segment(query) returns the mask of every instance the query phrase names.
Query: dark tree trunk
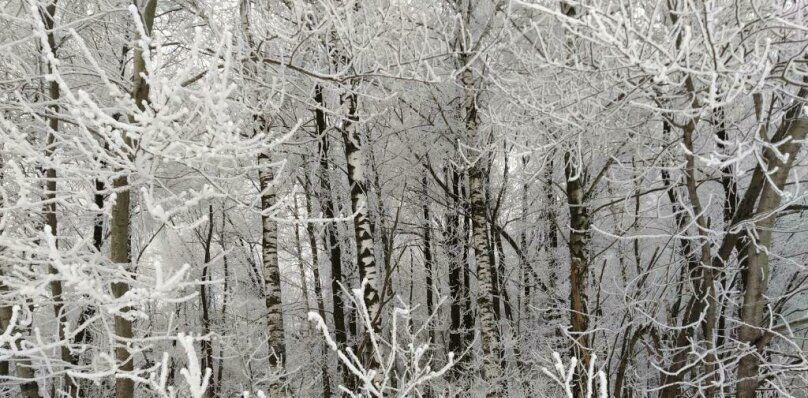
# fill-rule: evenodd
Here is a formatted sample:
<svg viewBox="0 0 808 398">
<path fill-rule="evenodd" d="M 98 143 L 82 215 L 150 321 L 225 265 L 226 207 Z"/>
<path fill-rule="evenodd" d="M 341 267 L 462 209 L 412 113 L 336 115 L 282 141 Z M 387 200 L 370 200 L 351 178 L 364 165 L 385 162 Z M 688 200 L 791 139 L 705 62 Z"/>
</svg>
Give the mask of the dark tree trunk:
<svg viewBox="0 0 808 398">
<path fill-rule="evenodd" d="M 425 171 L 422 177 L 422 193 L 423 225 L 423 247 L 426 293 L 426 303 L 427 317 L 431 316 L 434 310 L 433 293 L 433 266 L 432 243 L 432 237 L 431 216 L 430 212 L 428 182 Z M 434 327 L 428 327 L 429 331 L 429 343 L 432 344 L 435 340 L 434 331 Z"/>
<path fill-rule="evenodd" d="M 306 231 L 312 258 L 312 268 L 314 283 L 315 297 L 317 304 L 318 313 L 323 320 L 327 318 L 324 304 L 325 298 L 323 294 L 319 269 L 319 253 L 314 224 L 310 222 L 306 224 Z M 322 346 L 323 360 L 321 369 L 321 373 L 323 388 L 323 397 L 331 397 L 331 392 L 330 377 L 328 371 L 328 349 L 324 342 Z M 306 215 L 312 217 L 312 189 L 310 180 L 306 176 L 303 184 L 306 201 Z"/>
<path fill-rule="evenodd" d="M 340 349 L 345 349 L 347 345 L 347 332 L 345 322 L 345 302 L 342 296 L 342 290 L 340 286 L 343 282 L 342 263 L 342 255 L 337 233 L 337 226 L 331 222 L 324 225 L 325 231 L 325 247 L 329 254 L 329 260 L 331 267 L 331 290 L 333 305 L 333 317 L 336 343 Z M 333 219 L 336 213 L 333 201 L 331 197 L 331 186 L 329 168 L 329 139 L 326 131 L 327 123 L 324 110 L 325 104 L 321 87 L 318 84 L 315 88 L 315 101 L 318 106 L 315 110 L 315 119 L 318 139 L 320 192 L 319 198 L 324 218 Z M 350 388 L 353 378 L 349 371 L 341 365 L 343 383 Z"/>
<path fill-rule="evenodd" d="M 446 202 L 446 223 L 445 248 L 449 262 L 449 286 L 451 302 L 450 309 L 449 350 L 457 355 L 461 354 L 463 350 L 463 340 L 464 332 L 462 328 L 463 298 L 464 285 L 461 258 L 462 244 L 460 240 L 461 232 L 460 219 L 458 214 L 459 200 L 459 175 L 450 164 L 446 169 L 446 184 L 449 189 L 445 190 Z"/>
<path fill-rule="evenodd" d="M 208 230 L 203 245 L 204 256 L 200 288 L 200 304 L 202 311 L 202 319 L 203 333 L 209 337 L 201 341 L 202 360 L 201 365 L 202 372 L 204 373 L 206 368 L 210 368 L 213 373 L 213 358 L 212 347 L 210 339 L 210 316 L 209 307 L 208 288 L 207 284 L 210 280 L 209 268 L 211 260 L 211 254 L 213 231 L 213 206 L 209 204 L 208 215 Z M 216 385 L 217 379 L 211 379 L 205 392 L 207 398 L 213 397 L 216 390 Z"/>
<path fill-rule="evenodd" d="M 575 373 L 573 393 L 575 397 L 582 397 L 585 393 L 585 386 L 584 373 L 588 368 L 590 357 L 590 346 L 588 333 L 589 317 L 587 308 L 588 292 L 589 258 L 588 250 L 589 232 L 589 219 L 588 210 L 584 201 L 584 172 L 580 165 L 575 165 L 571 152 L 566 152 L 565 157 L 565 170 L 567 198 L 570 215 L 569 249 L 570 265 L 570 331 L 574 339 L 571 354 L 580 361 Z"/>
</svg>

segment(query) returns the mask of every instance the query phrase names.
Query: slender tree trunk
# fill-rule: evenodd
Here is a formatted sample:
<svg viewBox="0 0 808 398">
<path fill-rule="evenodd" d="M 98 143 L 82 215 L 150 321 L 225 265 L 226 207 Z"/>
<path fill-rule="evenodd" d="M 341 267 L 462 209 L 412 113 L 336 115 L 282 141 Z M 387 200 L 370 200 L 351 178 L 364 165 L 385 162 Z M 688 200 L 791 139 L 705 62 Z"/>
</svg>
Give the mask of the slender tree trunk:
<svg viewBox="0 0 808 398">
<path fill-rule="evenodd" d="M 4 305 L 0 307 L 0 333 L 5 332 L 9 326 L 12 316 L 12 306 Z M 5 381 L 10 375 L 10 368 L 8 360 L 0 360 L 0 381 Z M 6 295 L 9 290 L 5 283 L 0 280 L 0 294 Z M 0 264 L 0 278 L 3 278 L 5 264 Z M 0 247 L 0 256 L 4 250 Z M 2 201 L 0 198 L 0 206 L 2 206 Z"/>
<path fill-rule="evenodd" d="M 497 326 L 498 333 L 501 333 L 502 321 L 502 310 L 500 290 L 500 279 L 498 263 L 496 255 L 495 245 L 493 241 L 493 234 L 491 225 L 488 222 L 486 225 L 485 248 L 490 266 L 491 267 L 490 271 L 492 282 L 491 290 L 490 292 L 495 322 Z M 488 200 L 486 200 L 486 212 L 489 212 L 488 207 Z M 485 186 L 488 186 L 487 182 L 483 182 Z"/>
<path fill-rule="evenodd" d="M 329 260 L 331 267 L 331 290 L 333 305 L 333 317 L 336 343 L 341 350 L 347 348 L 347 332 L 345 322 L 345 301 L 343 300 L 341 284 L 343 284 L 342 261 L 342 254 L 337 234 L 337 226 L 331 222 L 324 225 L 326 239 L 325 244 L 329 254 Z M 320 194 L 319 200 L 322 208 L 323 216 L 327 219 L 333 219 L 336 213 L 334 204 L 331 195 L 331 186 L 329 168 L 329 138 L 326 131 L 327 123 L 324 110 L 325 104 L 321 86 L 317 85 L 315 89 L 315 103 L 319 106 L 315 110 L 315 117 L 318 139 Z M 340 363 L 339 366 L 342 371 L 342 382 L 349 388 L 353 386 L 351 373 Z"/>
<path fill-rule="evenodd" d="M 34 372 L 29 358 L 22 357 L 15 361 L 16 375 L 20 382 L 21 396 L 25 398 L 40 398 L 38 384 L 34 376 Z M 11 322 L 13 315 L 13 306 L 4 305 L 0 307 L 0 333 L 4 333 L 8 328 L 12 327 Z M 7 378 L 11 377 L 10 368 L 10 361 L 4 360 L 0 362 L 0 381 L 7 383 Z M 0 262 L 0 294 L 8 294 L 9 288 L 5 283 L 4 275 L 6 264 Z M 26 336 L 31 334 L 27 326 L 23 328 L 13 327 L 11 332 L 15 335 Z M 0 152 L 0 184 L 3 183 L 4 160 Z M 0 196 L 0 209 L 4 205 L 3 198 L 4 197 Z M 19 347 L 21 342 L 19 339 L 13 343 Z M 5 251 L 5 247 L 0 246 L 0 254 Z M 0 218 L 5 217 L 1 213 Z M 4 232 L 0 229 L 0 233 Z M 4 258 L 0 255 L 0 259 Z"/>
<path fill-rule="evenodd" d="M 93 234 L 93 246 L 97 254 L 101 254 L 103 246 L 104 234 L 103 225 L 104 227 L 104 216 L 103 212 L 105 183 L 101 180 L 96 178 L 95 183 L 94 203 L 97 209 L 93 225 L 92 236 Z M 75 335 L 73 341 L 78 346 L 85 346 L 90 344 L 93 340 L 93 336 L 87 323 L 95 315 L 96 311 L 95 306 L 89 305 L 82 310 L 77 323 L 78 330 Z M 79 364 L 79 358 L 78 354 L 72 354 L 74 364 Z"/>
<path fill-rule="evenodd" d="M 311 311 L 311 307 L 310 296 L 308 286 L 308 280 L 304 264 L 302 243 L 301 239 L 299 219 L 298 199 L 296 195 L 293 199 L 293 215 L 296 222 L 294 225 L 294 231 L 293 231 L 296 254 L 298 266 L 298 271 L 301 282 L 301 290 L 304 302 L 304 307 L 307 314 Z"/>
<path fill-rule="evenodd" d="M 110 259 L 112 263 L 128 272 L 132 270 L 130 247 L 130 192 L 128 176 L 124 173 L 113 180 L 113 188 L 116 193 L 116 199 L 111 210 L 110 241 Z M 128 340 L 133 337 L 132 322 L 123 316 L 115 315 L 114 326 L 116 339 L 115 356 L 118 366 L 118 374 L 125 377 L 116 377 L 116 398 L 134 398 L 134 381 L 124 375 L 132 372 L 134 368 L 133 359 L 128 347 Z M 142 52 L 139 47 L 135 49 L 132 96 L 136 106 L 143 111 L 149 95 L 149 87 L 143 76 L 146 72 L 145 63 Z M 145 34 L 151 34 L 156 8 L 157 0 L 153 0 L 146 3 L 141 12 Z M 112 291 L 115 298 L 120 298 L 128 292 L 130 286 L 125 282 L 113 282 Z M 132 146 L 132 139 L 127 134 L 123 139 L 126 146 Z M 135 122 L 135 118 L 130 114 L 130 122 Z"/>
<path fill-rule="evenodd" d="M 505 264 L 505 253 L 503 244 L 501 234 L 497 233 L 497 228 L 495 224 L 492 224 L 492 237 L 494 245 L 495 246 L 498 260 L 498 273 L 500 276 L 498 293 L 501 297 L 506 321 L 512 326 L 514 323 L 514 318 L 513 309 L 507 287 L 507 281 L 505 277 L 506 273 Z"/>
<path fill-rule="evenodd" d="M 461 228 L 458 213 L 458 208 L 460 203 L 458 186 L 459 182 L 458 174 L 452 165 L 446 167 L 446 179 L 447 189 L 445 190 L 447 207 L 446 212 L 446 231 L 445 243 L 446 251 L 449 262 L 449 286 L 451 301 L 450 310 L 449 351 L 459 355 L 463 352 L 463 332 L 462 327 L 463 297 L 463 285 L 461 256 L 462 246 L 460 239 Z"/>
<path fill-rule="evenodd" d="M 221 320 L 222 324 L 227 324 L 227 320 L 226 316 L 227 312 L 229 293 L 229 268 L 225 235 L 225 225 L 227 216 L 223 205 L 221 217 L 222 217 L 221 231 L 219 237 L 219 242 L 223 255 L 222 259 L 223 265 L 223 278 L 222 297 Z M 224 345 L 220 342 L 219 346 L 218 365 L 216 374 L 214 396 L 218 397 L 221 396 L 221 392 L 224 366 Z"/>
<path fill-rule="evenodd" d="M 208 214 L 208 230 L 203 245 L 204 256 L 200 288 L 200 302 L 202 313 L 203 334 L 209 337 L 201 341 L 202 360 L 201 367 L 203 373 L 207 367 L 213 372 L 213 362 L 212 343 L 210 339 L 210 316 L 208 292 L 209 288 L 206 284 L 210 282 L 209 268 L 211 260 L 211 255 L 213 232 L 213 206 L 209 203 Z M 209 381 L 204 397 L 209 398 L 213 397 L 216 390 L 216 378 Z"/>
<path fill-rule="evenodd" d="M 36 377 L 34 369 L 29 358 L 22 358 L 15 363 L 17 376 L 20 380 L 20 384 L 21 396 L 24 398 L 40 398 L 39 386 Z M 19 331 L 22 336 L 31 336 L 30 324 L 22 327 Z M 16 342 L 17 346 L 21 346 L 22 338 Z M 33 310 L 32 309 L 29 305 L 29 310 Z"/>
<path fill-rule="evenodd" d="M 589 217 L 587 208 L 584 202 L 584 172 L 579 165 L 574 164 L 571 153 L 567 152 L 565 156 L 565 167 L 566 187 L 570 217 L 569 247 L 570 267 L 570 330 L 574 338 L 572 350 L 572 355 L 578 359 L 580 365 L 576 368 L 573 393 L 575 397 L 581 397 L 585 392 L 585 382 L 583 373 L 588 369 L 590 358 L 590 348 L 588 332 L 589 318 L 587 307 L 589 263 L 588 247 L 589 235 Z"/>
<path fill-rule="evenodd" d="M 322 319 L 326 319 L 326 313 L 324 304 L 325 298 L 323 294 L 319 270 L 319 253 L 314 225 L 312 222 L 306 222 L 306 228 L 312 259 L 312 267 L 316 300 L 318 313 Z M 323 397 L 331 397 L 331 390 L 330 377 L 328 371 L 328 349 L 324 342 L 322 346 L 323 360 L 321 369 L 323 389 Z M 311 201 L 312 195 L 312 187 L 309 179 L 306 176 L 303 184 L 306 203 L 306 213 L 310 218 L 312 215 L 312 205 Z"/>
<path fill-rule="evenodd" d="M 10 324 L 13 313 L 12 307 L 8 305 L 0 305 L 0 333 L 4 333 Z M 5 282 L 4 272 L 7 265 L 0 261 L 0 295 L 8 294 L 9 289 Z M 9 361 L 5 360 L 0 360 L 0 381 L 5 381 L 10 375 Z M 3 184 L 4 176 L 4 160 L 2 154 L 0 154 L 0 184 Z M 0 246 L 0 257 L 1 259 L 6 247 Z M 4 201 L 2 196 L 0 196 L 0 208 L 4 207 Z M 0 213 L 0 222 L 3 219 L 4 215 Z M 0 228 L 0 235 L 4 231 Z"/>
<path fill-rule="evenodd" d="M 532 270 L 531 266 L 525 257 L 521 255 L 519 257 L 519 269 L 521 277 L 522 296 L 518 303 L 519 320 L 516 325 L 517 332 L 517 336 L 520 336 L 520 343 L 525 343 L 522 332 L 524 323 L 530 323 L 532 310 L 531 311 L 532 301 Z M 526 178 L 521 185 L 520 199 L 521 211 L 520 218 L 523 223 L 527 223 L 528 217 L 528 196 L 529 186 Z M 527 232 L 527 228 L 522 227 L 519 236 L 519 241 L 521 252 L 525 251 L 528 245 Z M 522 160 L 523 174 L 526 174 L 528 158 L 523 155 Z"/>
<path fill-rule="evenodd" d="M 472 299 L 471 282 L 471 274 L 470 253 L 473 248 L 472 237 L 470 198 L 467 194 L 464 180 L 465 175 L 461 175 L 461 180 L 458 190 L 460 197 L 461 220 L 459 229 L 460 237 L 461 263 L 463 285 L 462 290 L 462 328 L 464 332 L 463 339 L 463 349 L 469 348 L 473 344 L 476 329 L 475 320 L 478 308 L 474 308 Z M 480 275 L 476 275 L 478 279 Z"/>
<path fill-rule="evenodd" d="M 423 226 L 423 250 L 425 275 L 426 303 L 427 317 L 431 316 L 434 310 L 433 285 L 433 267 L 432 244 L 432 239 L 431 216 L 430 212 L 428 182 L 425 170 L 422 179 L 422 194 Z M 428 325 L 429 335 L 429 343 L 432 344 L 435 340 L 434 327 Z"/>
<path fill-rule="evenodd" d="M 45 224 L 54 238 L 56 247 L 59 247 L 58 228 L 58 222 L 56 206 L 57 173 L 55 168 L 49 168 L 44 171 L 45 183 L 45 191 L 44 198 L 46 202 L 43 211 L 45 218 Z M 46 139 L 45 158 L 52 158 L 56 145 L 54 133 L 59 130 L 59 124 L 58 113 L 60 109 L 58 102 L 60 98 L 60 88 L 56 80 L 48 82 L 48 96 L 52 103 L 49 107 L 53 115 L 49 117 L 49 128 Z M 57 335 L 60 341 L 65 341 L 65 327 L 67 327 L 68 321 L 64 306 L 63 289 L 62 283 L 58 276 L 50 282 L 50 286 L 54 302 L 53 307 L 57 321 Z M 57 49 L 54 35 L 55 17 L 57 0 L 52 0 L 48 5 L 39 9 L 41 19 L 46 30 L 47 42 L 51 52 L 55 53 Z M 64 379 L 64 388 L 66 393 L 72 397 L 78 396 L 79 391 L 77 382 L 66 373 Z M 75 365 L 77 359 L 70 352 L 69 346 L 65 344 L 60 347 L 61 358 L 67 366 Z M 50 273 L 55 275 L 59 272 L 50 264 L 49 269 Z M 52 73 L 52 67 L 48 61 L 48 73 Z"/>
<path fill-rule="evenodd" d="M 558 284 L 557 275 L 558 263 L 556 258 L 558 249 L 558 226 L 556 212 L 556 200 L 553 190 L 553 174 L 554 164 L 552 154 L 544 171 L 544 183 L 543 185 L 545 198 L 544 209 L 544 215 L 546 226 L 546 234 L 544 238 L 545 252 L 547 257 L 548 271 L 548 276 L 549 300 L 552 308 L 547 316 L 548 322 L 553 322 L 560 318 L 561 311 L 564 304 L 557 293 L 556 288 Z M 556 334 L 559 334 L 559 330 L 555 329 Z"/>
<path fill-rule="evenodd" d="M 7 306 L 2 306 L 0 309 L 0 330 L 4 331 L 8 328 L 10 321 L 12 317 L 12 308 Z M 0 381 L 6 381 L 10 375 L 10 369 L 8 360 L 2 360 L 0 363 Z M 3 286 L 0 286 L 0 293 L 4 293 L 7 289 Z M 0 277 L 2 277 L 2 270 L 0 270 Z M 1 391 L 7 391 L 5 390 L 0 390 Z"/>
</svg>

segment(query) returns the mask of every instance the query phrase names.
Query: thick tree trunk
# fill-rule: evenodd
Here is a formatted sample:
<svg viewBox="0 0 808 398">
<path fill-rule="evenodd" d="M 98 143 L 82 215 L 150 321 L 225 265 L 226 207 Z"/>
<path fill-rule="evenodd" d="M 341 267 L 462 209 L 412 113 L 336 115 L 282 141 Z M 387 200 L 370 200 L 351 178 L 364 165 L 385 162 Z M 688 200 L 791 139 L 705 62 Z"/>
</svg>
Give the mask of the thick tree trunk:
<svg viewBox="0 0 808 398">
<path fill-rule="evenodd" d="M 490 258 L 487 252 L 488 247 L 485 190 L 484 159 L 477 159 L 469 169 L 469 192 L 472 240 L 477 268 L 478 286 L 477 305 L 481 331 L 481 342 L 483 354 L 483 365 L 482 372 L 483 378 L 490 386 L 487 395 L 491 397 L 497 396 L 500 392 L 502 371 L 497 354 L 500 346 L 499 334 L 496 320 L 492 293 L 495 289 Z M 464 51 L 460 57 L 461 64 L 464 68 L 459 77 L 463 90 L 463 113 L 465 128 L 468 140 L 472 146 L 487 145 L 481 139 L 478 126 L 477 99 L 477 91 L 471 65 L 469 65 L 469 54 Z M 471 16 L 466 15 L 466 20 Z"/>
<path fill-rule="evenodd" d="M 20 390 L 22 398 L 40 398 L 39 386 L 35 378 L 36 377 L 34 369 L 31 365 L 30 359 L 27 358 L 16 361 L 16 371 L 17 375 L 21 381 L 20 384 Z M 30 331 L 29 327 L 25 327 L 21 332 L 22 334 L 27 336 L 30 335 Z"/>
<path fill-rule="evenodd" d="M 117 191 L 116 200 L 112 207 L 111 214 L 110 241 L 110 261 L 127 271 L 131 271 L 129 217 L 130 219 L 130 202 L 128 180 L 127 176 L 120 176 L 113 181 L 113 187 Z M 127 340 L 133 337 L 132 325 L 131 321 L 117 314 L 114 321 L 114 328 L 116 340 L 115 355 L 118 366 L 118 372 L 124 374 L 132 372 L 134 368 L 132 359 L 129 352 Z M 134 384 L 131 379 L 124 377 L 116 377 L 116 398 L 134 398 Z M 128 284 L 124 282 L 113 282 L 112 291 L 115 297 L 119 298 L 128 292 Z"/>
<path fill-rule="evenodd" d="M 741 358 L 738 365 L 736 390 L 738 398 L 755 398 L 759 380 L 760 358 L 772 335 L 765 330 L 767 302 L 765 297 L 770 277 L 769 254 L 772 244 L 772 229 L 777 218 L 776 212 L 782 199 L 780 194 L 794 165 L 794 161 L 802 146 L 802 142 L 808 133 L 808 119 L 796 119 L 800 112 L 793 112 L 791 116 L 787 115 L 784 121 L 788 141 L 779 146 L 779 150 L 784 156 L 785 161 L 776 156 L 766 156 L 767 171 L 771 173 L 768 181 L 761 192 L 756 214 L 765 217 L 754 223 L 756 240 L 749 244 L 748 252 L 747 269 L 744 274 L 744 289 L 743 301 L 740 312 L 741 324 L 738 337 L 740 341 L 749 346 L 748 350 Z M 800 97 L 805 98 L 808 89 L 801 89 Z"/>
<path fill-rule="evenodd" d="M 469 172 L 470 182 L 470 192 L 472 227 L 472 239 L 477 267 L 478 285 L 479 289 L 477 298 L 478 314 L 481 327 L 481 340 L 483 352 L 483 378 L 492 386 L 488 396 L 497 396 L 499 388 L 501 369 L 497 354 L 499 346 L 499 336 L 492 299 L 492 294 L 494 290 L 492 269 L 487 252 L 485 205 L 483 195 L 483 179 L 482 170 L 477 166 L 472 166 Z"/>
</svg>

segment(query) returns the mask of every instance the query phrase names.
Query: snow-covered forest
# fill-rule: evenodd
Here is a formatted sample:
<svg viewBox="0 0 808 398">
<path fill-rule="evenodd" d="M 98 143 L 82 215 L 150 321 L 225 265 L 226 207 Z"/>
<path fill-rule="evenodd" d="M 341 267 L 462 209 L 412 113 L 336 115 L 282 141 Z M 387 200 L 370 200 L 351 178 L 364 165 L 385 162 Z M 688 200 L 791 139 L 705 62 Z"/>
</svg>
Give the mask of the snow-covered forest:
<svg viewBox="0 0 808 398">
<path fill-rule="evenodd" d="M 558 397 L 567 398 L 808 397 L 808 149 L 803 148 L 808 132 L 808 0 L 0 0 L 0 396 L 25 398 L 244 397 Z"/>
</svg>

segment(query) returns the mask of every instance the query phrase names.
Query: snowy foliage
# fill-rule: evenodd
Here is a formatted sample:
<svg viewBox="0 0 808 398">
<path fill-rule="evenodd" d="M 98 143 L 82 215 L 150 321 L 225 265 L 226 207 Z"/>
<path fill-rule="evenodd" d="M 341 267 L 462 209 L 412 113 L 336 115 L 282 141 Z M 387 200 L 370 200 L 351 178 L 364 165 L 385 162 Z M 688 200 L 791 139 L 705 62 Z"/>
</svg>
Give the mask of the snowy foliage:
<svg viewBox="0 0 808 398">
<path fill-rule="evenodd" d="M 179 398 L 314 396 L 399 397 L 739 397 L 802 397 L 808 389 L 808 287 L 805 177 L 808 133 L 808 2 L 804 0 L 319 0 L 3 0 L 0 15 L 0 397 Z"/>
</svg>

